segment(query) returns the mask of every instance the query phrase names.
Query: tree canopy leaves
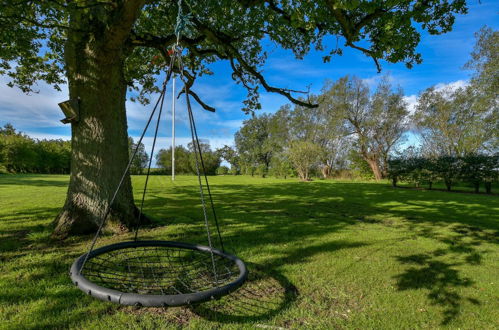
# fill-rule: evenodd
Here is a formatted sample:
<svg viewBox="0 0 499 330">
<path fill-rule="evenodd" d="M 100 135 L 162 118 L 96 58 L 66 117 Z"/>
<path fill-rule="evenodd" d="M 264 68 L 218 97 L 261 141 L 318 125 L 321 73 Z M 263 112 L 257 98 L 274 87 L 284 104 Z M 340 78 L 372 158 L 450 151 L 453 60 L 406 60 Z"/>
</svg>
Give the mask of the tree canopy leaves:
<svg viewBox="0 0 499 330">
<path fill-rule="evenodd" d="M 284 0 L 243 0 L 199 1 L 185 0 L 181 2 L 183 12 L 191 15 L 191 24 L 180 40 L 180 44 L 185 50 L 185 73 L 191 85 L 197 77 L 210 73 L 209 64 L 225 59 L 231 65 L 233 81 L 246 87 L 248 94 L 244 110 L 259 109 L 258 90 L 263 87 L 266 91 L 280 93 L 295 103 L 310 106 L 312 102 L 296 97 L 296 91 L 269 85 L 263 74 L 263 66 L 268 56 L 263 46 L 263 41 L 269 41 L 278 47 L 292 51 L 297 58 L 302 58 L 313 48 L 323 51 L 325 62 L 341 53 L 344 47 L 354 48 L 372 58 L 380 70 L 380 60 L 405 63 L 409 67 L 422 61 L 421 54 L 415 49 L 420 40 L 420 28 L 434 35 L 450 31 L 456 14 L 467 13 L 465 0 L 443 0 L 414 1 L 396 0 L 376 1 L 358 0 L 354 1 L 332 0 L 308 1 Z M 166 55 L 165 50 L 176 42 L 175 28 L 178 10 L 176 1 L 146 0 L 0 0 L 0 74 L 10 76 L 10 85 L 16 85 L 26 92 L 32 91 L 37 80 L 43 80 L 57 88 L 65 81 L 65 72 L 69 54 L 64 51 L 69 31 L 76 38 L 93 38 L 106 42 L 108 47 L 120 47 L 126 50 L 126 79 L 131 90 L 140 88 L 139 100 L 146 102 L 145 95 L 156 90 L 155 80 L 165 64 L 161 57 Z"/>
</svg>

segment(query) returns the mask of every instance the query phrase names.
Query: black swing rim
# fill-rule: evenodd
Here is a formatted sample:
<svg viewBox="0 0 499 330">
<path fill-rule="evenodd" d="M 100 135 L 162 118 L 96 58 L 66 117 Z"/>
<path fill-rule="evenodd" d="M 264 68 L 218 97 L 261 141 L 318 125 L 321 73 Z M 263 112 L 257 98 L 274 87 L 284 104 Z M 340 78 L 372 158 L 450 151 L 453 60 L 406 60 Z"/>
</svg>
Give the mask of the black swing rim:
<svg viewBox="0 0 499 330">
<path fill-rule="evenodd" d="M 239 288 L 246 280 L 248 275 L 248 271 L 243 261 L 235 256 L 207 246 L 181 242 L 167 241 L 152 241 L 154 240 L 142 241 L 129 241 L 117 243 L 101 247 L 84 254 L 75 260 L 70 269 L 70 276 L 72 281 L 80 290 L 93 297 L 101 300 L 129 306 L 160 307 L 169 307 L 180 306 L 204 302 L 210 300 L 219 298 L 228 294 Z M 169 295 L 153 295 L 130 293 L 115 290 L 100 286 L 90 281 L 83 276 L 80 271 L 84 261 L 92 258 L 112 251 L 129 248 L 144 247 L 155 247 L 153 246 L 169 247 L 199 251 L 205 253 L 212 253 L 232 261 L 239 268 L 239 276 L 233 281 L 223 286 L 199 292 L 193 293 Z"/>
</svg>

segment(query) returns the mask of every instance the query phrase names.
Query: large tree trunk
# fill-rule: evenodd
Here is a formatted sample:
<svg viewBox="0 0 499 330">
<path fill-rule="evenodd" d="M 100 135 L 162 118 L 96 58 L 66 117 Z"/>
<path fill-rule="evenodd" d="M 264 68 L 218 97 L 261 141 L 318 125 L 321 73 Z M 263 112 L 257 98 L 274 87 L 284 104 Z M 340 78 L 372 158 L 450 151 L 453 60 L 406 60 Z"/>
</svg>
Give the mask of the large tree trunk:
<svg viewBox="0 0 499 330">
<path fill-rule="evenodd" d="M 124 77 L 124 66 L 125 52 L 124 47 L 109 47 L 94 32 L 85 34 L 73 32 L 69 34 L 65 52 L 70 99 L 79 98 L 79 121 L 72 123 L 72 142 L 71 175 L 65 205 L 55 220 L 54 236 L 60 238 L 70 235 L 95 232 L 125 169 L 129 158 L 125 103 L 126 97 L 126 83 Z M 125 228 L 130 228 L 135 224 L 138 214 L 133 198 L 130 176 L 127 174 L 115 201 L 112 205 L 109 222 L 121 224 Z"/>
<path fill-rule="evenodd" d="M 382 179 L 382 173 L 378 163 L 376 159 L 366 158 L 365 158 L 370 167 L 373 172 L 376 181 L 378 181 Z"/>
</svg>

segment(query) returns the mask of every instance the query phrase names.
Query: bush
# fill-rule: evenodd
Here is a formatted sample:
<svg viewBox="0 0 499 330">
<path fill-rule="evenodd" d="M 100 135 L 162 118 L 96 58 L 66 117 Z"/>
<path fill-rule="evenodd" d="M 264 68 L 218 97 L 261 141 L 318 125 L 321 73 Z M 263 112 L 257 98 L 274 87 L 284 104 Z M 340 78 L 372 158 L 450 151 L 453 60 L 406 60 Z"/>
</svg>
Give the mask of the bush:
<svg viewBox="0 0 499 330">
<path fill-rule="evenodd" d="M 283 155 L 274 156 L 271 162 L 269 170 L 269 174 L 277 178 L 281 178 L 281 177 L 285 179 L 289 177 L 293 176 L 293 167 L 291 163 L 288 158 Z"/>
<path fill-rule="evenodd" d="M 71 144 L 69 141 L 57 140 L 37 140 L 15 130 L 11 125 L 7 124 L 2 128 L 0 128 L 0 160 L 1 172 L 19 173 L 36 173 L 59 174 L 66 174 L 70 172 Z"/>
<path fill-rule="evenodd" d="M 227 175 L 229 172 L 229 168 L 226 166 L 221 166 L 217 168 L 216 173 L 218 175 Z"/>
<path fill-rule="evenodd" d="M 265 178 L 267 176 L 268 170 L 267 166 L 264 164 L 259 164 L 255 169 L 255 174 L 261 176 L 263 178 Z"/>
<path fill-rule="evenodd" d="M 396 187 L 399 180 L 401 180 L 404 176 L 406 172 L 406 166 L 407 166 L 404 159 L 400 158 L 396 158 L 394 159 L 389 159 L 388 164 L 388 176 L 392 181 L 392 187 Z"/>
<path fill-rule="evenodd" d="M 427 158 L 413 157 L 405 159 L 401 158 L 390 159 L 388 163 L 389 167 L 388 174 L 392 181 L 394 187 L 400 179 L 415 183 L 416 187 L 423 183 L 428 183 L 431 190 L 434 182 L 441 179 L 449 192 L 457 179 L 470 183 L 478 194 L 480 185 L 483 183 L 488 194 L 492 193 L 492 183 L 498 181 L 499 177 L 499 155 L 470 154 L 464 157 L 443 156 L 433 159 Z"/>
<path fill-rule="evenodd" d="M 290 160 L 293 165 L 295 170 L 302 181 L 306 181 L 310 180 L 310 175 L 315 167 L 317 166 L 319 156 L 321 149 L 318 145 L 310 141 L 293 141 L 288 151 L 288 156 Z"/>
<path fill-rule="evenodd" d="M 365 180 L 369 180 L 374 179 L 374 175 L 372 170 L 369 165 L 364 158 L 360 155 L 358 151 L 352 149 L 349 153 L 348 158 L 350 165 L 352 176 L 359 179 Z"/>
</svg>

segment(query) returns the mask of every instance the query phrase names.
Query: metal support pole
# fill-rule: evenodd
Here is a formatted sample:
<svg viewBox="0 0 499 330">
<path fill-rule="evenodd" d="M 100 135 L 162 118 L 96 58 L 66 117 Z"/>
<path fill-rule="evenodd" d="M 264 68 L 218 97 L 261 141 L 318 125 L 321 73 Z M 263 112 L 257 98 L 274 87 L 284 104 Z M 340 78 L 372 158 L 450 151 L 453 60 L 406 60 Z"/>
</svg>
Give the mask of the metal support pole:
<svg viewBox="0 0 499 330">
<path fill-rule="evenodd" d="M 175 102 L 175 76 L 173 76 L 172 93 L 172 181 L 176 180 L 175 179 Z"/>
</svg>

